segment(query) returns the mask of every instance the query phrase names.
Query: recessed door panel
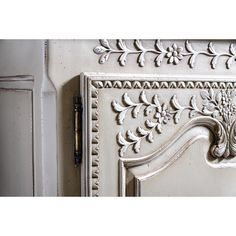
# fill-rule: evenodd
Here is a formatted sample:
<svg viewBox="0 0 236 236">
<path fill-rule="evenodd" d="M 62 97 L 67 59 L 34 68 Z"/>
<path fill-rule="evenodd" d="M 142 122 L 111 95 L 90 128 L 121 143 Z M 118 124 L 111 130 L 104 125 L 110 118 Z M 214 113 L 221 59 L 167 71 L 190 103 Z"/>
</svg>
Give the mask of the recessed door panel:
<svg viewBox="0 0 236 236">
<path fill-rule="evenodd" d="M 0 109 L 1 113 L 0 118 L 0 148 L 1 152 L 0 161 L 0 195 L 5 196 L 33 196 L 34 192 L 33 181 L 33 147 L 32 149 L 33 141 L 32 118 L 32 91 L 28 90 L 14 89 L 0 89 Z"/>
</svg>

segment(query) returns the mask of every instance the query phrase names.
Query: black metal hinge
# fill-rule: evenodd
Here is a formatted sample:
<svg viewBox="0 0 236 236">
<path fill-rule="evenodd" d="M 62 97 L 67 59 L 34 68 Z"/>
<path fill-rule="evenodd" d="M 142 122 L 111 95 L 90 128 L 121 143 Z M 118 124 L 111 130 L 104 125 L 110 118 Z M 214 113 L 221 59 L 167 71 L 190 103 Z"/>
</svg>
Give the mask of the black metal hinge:
<svg viewBox="0 0 236 236">
<path fill-rule="evenodd" d="M 74 96 L 74 160 L 75 166 L 78 166 L 82 161 L 82 105 L 81 98 L 80 96 L 76 96 L 75 98 Z"/>
</svg>

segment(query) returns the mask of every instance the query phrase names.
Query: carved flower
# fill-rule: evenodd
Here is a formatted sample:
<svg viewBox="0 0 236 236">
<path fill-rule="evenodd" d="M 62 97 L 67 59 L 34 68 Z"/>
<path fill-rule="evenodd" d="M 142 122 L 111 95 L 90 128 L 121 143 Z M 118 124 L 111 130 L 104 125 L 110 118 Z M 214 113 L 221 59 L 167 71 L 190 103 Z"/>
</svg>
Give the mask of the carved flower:
<svg viewBox="0 0 236 236">
<path fill-rule="evenodd" d="M 160 124 L 165 123 L 163 124 L 167 124 L 168 120 L 172 119 L 171 118 L 171 115 L 166 104 L 164 102 L 161 107 L 161 105 L 157 107 L 157 110 L 154 116 L 157 120 L 158 123 Z"/>
<path fill-rule="evenodd" d="M 221 105 L 219 107 L 219 111 L 221 115 L 226 122 L 230 122 L 231 121 L 231 117 L 236 114 L 236 106 L 232 101 L 235 95 L 235 92 L 233 91 L 228 90 L 224 91 L 225 90 L 221 91 Z"/>
<path fill-rule="evenodd" d="M 169 64 L 173 64 L 177 65 L 179 62 L 179 61 L 183 59 L 183 55 L 182 54 L 183 49 L 182 47 L 178 47 L 175 43 L 173 45 L 167 48 L 167 50 L 166 57 L 169 58 L 168 61 Z"/>
</svg>

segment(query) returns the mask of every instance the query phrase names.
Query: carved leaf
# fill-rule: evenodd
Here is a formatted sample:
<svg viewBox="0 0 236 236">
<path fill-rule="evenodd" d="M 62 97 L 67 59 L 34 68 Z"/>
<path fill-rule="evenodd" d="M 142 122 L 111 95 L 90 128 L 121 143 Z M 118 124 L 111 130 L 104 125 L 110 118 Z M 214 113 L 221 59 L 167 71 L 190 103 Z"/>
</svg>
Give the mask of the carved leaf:
<svg viewBox="0 0 236 236">
<path fill-rule="evenodd" d="M 226 64 L 227 69 L 230 69 L 233 61 L 235 58 L 236 57 L 229 57 L 231 58 L 227 59 Z"/>
<path fill-rule="evenodd" d="M 232 55 L 236 55 L 236 50 L 235 52 L 234 44 L 230 44 L 229 51 Z"/>
<path fill-rule="evenodd" d="M 139 104 L 135 107 L 134 108 L 132 111 L 132 114 L 134 118 L 138 118 L 137 117 L 140 111 L 141 106 L 142 108 L 142 103 Z"/>
<path fill-rule="evenodd" d="M 164 112 L 167 108 L 167 106 L 164 102 L 162 105 L 162 109 Z"/>
<path fill-rule="evenodd" d="M 126 151 L 130 144 L 131 143 L 127 142 L 120 132 L 119 132 L 117 136 L 117 140 L 118 144 L 120 144 L 122 146 L 119 150 L 119 155 L 122 157 Z"/>
<path fill-rule="evenodd" d="M 103 54 L 102 54 L 99 59 L 99 63 L 102 64 L 103 64 L 108 60 L 110 53 L 111 52 L 107 52 Z"/>
<path fill-rule="evenodd" d="M 139 40 L 135 40 L 134 43 L 137 48 L 142 51 L 145 50 L 143 46 L 142 45 L 141 41 Z"/>
<path fill-rule="evenodd" d="M 190 100 L 190 105 L 194 110 L 198 110 L 196 103 L 196 96 L 192 96 Z"/>
<path fill-rule="evenodd" d="M 177 97 L 175 94 L 171 99 L 171 101 L 170 99 L 171 104 L 175 109 L 180 110 L 184 109 L 184 107 L 182 107 L 179 103 L 177 99 Z"/>
<path fill-rule="evenodd" d="M 112 103 L 112 107 L 113 107 L 115 111 L 120 112 L 126 109 L 126 107 L 121 106 L 117 101 L 113 100 Z"/>
<path fill-rule="evenodd" d="M 137 129 L 137 132 L 143 136 L 147 135 L 149 131 L 145 130 L 139 126 Z"/>
<path fill-rule="evenodd" d="M 209 90 L 209 95 L 211 99 L 214 99 L 214 91 L 211 87 Z"/>
<path fill-rule="evenodd" d="M 160 106 L 160 102 L 159 101 L 157 93 L 155 96 L 154 94 L 153 100 L 154 104 L 158 107 Z"/>
<path fill-rule="evenodd" d="M 209 95 L 208 91 L 204 90 L 200 92 L 200 97 L 201 95 L 202 99 L 209 99 Z"/>
<path fill-rule="evenodd" d="M 155 45 L 158 51 L 159 50 L 161 52 L 166 52 L 166 51 L 163 46 L 161 41 L 159 40 L 157 40 L 155 44 Z"/>
<path fill-rule="evenodd" d="M 193 67 L 194 69 L 195 63 L 195 61 L 198 54 L 193 54 L 189 59 L 188 63 L 192 69 Z"/>
<path fill-rule="evenodd" d="M 127 136 L 130 140 L 134 141 L 138 141 L 140 138 L 135 135 L 131 130 L 128 130 L 127 132 Z"/>
<path fill-rule="evenodd" d="M 127 105 L 132 106 L 136 104 L 134 103 L 133 103 L 127 93 L 126 92 L 123 96 L 124 101 Z"/>
<path fill-rule="evenodd" d="M 117 140 L 120 145 L 124 146 L 128 146 L 129 144 L 122 135 L 120 131 L 117 136 Z"/>
<path fill-rule="evenodd" d="M 179 122 L 182 111 L 183 110 L 179 110 L 174 114 L 173 118 L 175 123 L 177 124 Z"/>
<path fill-rule="evenodd" d="M 208 45 L 208 48 L 209 52 L 215 55 L 217 54 L 217 53 L 214 48 L 212 43 L 211 41 Z"/>
<path fill-rule="evenodd" d="M 147 136 L 147 140 L 151 143 L 154 142 L 153 133 L 151 131 Z"/>
<path fill-rule="evenodd" d="M 141 67 L 145 66 L 144 65 L 145 59 L 145 53 L 143 52 L 142 54 L 141 52 L 138 58 L 138 62 Z"/>
<path fill-rule="evenodd" d="M 194 53 L 195 51 L 192 47 L 191 43 L 187 40 L 185 44 L 186 48 L 188 52 Z"/>
<path fill-rule="evenodd" d="M 108 40 L 104 39 L 101 39 L 100 42 L 101 45 L 109 49 L 110 49 L 110 46 Z"/>
<path fill-rule="evenodd" d="M 207 106 L 203 107 L 202 112 L 206 115 L 211 115 L 212 113 L 212 111 L 209 111 L 207 107 L 205 107 Z"/>
<path fill-rule="evenodd" d="M 137 154 L 140 150 L 140 149 L 141 139 L 135 143 L 133 147 L 134 150 Z"/>
<path fill-rule="evenodd" d="M 214 56 L 216 57 L 213 57 L 210 63 L 213 69 L 215 69 L 218 61 L 219 56 Z"/>
<path fill-rule="evenodd" d="M 156 66 L 160 67 L 163 60 L 165 56 L 165 53 L 162 53 L 155 58 Z"/>
<path fill-rule="evenodd" d="M 146 95 L 145 91 L 142 91 L 140 95 L 140 99 L 144 104 L 149 105 L 150 104 L 147 99 L 146 96 Z"/>
<path fill-rule="evenodd" d="M 123 110 L 125 111 L 120 112 L 117 117 L 118 119 L 118 124 L 121 125 L 123 124 L 126 114 L 127 110 Z"/>
<path fill-rule="evenodd" d="M 209 111 L 214 111 L 215 109 L 215 105 L 211 103 L 208 103 L 207 108 Z"/>
<path fill-rule="evenodd" d="M 203 99 L 202 101 L 202 105 L 206 106 L 209 102 L 209 100 L 207 99 Z"/>
<path fill-rule="evenodd" d="M 123 146 L 123 147 L 119 149 L 119 154 L 122 158 L 124 155 L 124 154 L 126 151 L 128 147 L 129 146 Z"/>
<path fill-rule="evenodd" d="M 93 49 L 94 53 L 99 54 L 101 54 L 105 52 L 106 51 L 108 50 L 104 47 L 102 46 L 98 46 Z"/>
<path fill-rule="evenodd" d="M 218 103 L 221 101 L 222 95 L 220 91 L 219 90 L 216 94 L 215 99 Z"/>
<path fill-rule="evenodd" d="M 128 54 L 125 52 L 121 54 L 118 60 L 122 66 L 125 66 L 126 60 Z"/>
<path fill-rule="evenodd" d="M 125 41 L 124 41 L 120 39 L 119 39 L 117 44 L 120 49 L 126 51 L 128 51 L 128 49 L 125 43 Z"/>
<path fill-rule="evenodd" d="M 145 123 L 148 128 L 152 128 L 156 126 L 158 124 L 156 123 L 155 123 L 149 120 L 145 120 L 147 121 Z"/>
</svg>

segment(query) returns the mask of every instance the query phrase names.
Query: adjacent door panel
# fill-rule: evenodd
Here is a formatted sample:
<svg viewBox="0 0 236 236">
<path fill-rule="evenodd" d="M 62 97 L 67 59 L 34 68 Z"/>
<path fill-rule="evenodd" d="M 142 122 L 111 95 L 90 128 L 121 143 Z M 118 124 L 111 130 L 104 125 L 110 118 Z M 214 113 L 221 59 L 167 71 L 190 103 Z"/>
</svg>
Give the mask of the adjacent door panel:
<svg viewBox="0 0 236 236">
<path fill-rule="evenodd" d="M 24 87 L 24 82 L 20 81 L 11 81 L 11 78 L 9 83 L 7 79 L 6 81 L 1 83 L 0 96 L 0 109 L 1 113 L 0 118 L 0 148 L 1 152 L 0 161 L 0 196 L 34 196 L 34 181 L 33 158 L 33 127 L 32 123 L 33 105 L 33 99 L 32 95 L 33 93 L 31 89 L 23 89 L 20 87 Z"/>
</svg>

